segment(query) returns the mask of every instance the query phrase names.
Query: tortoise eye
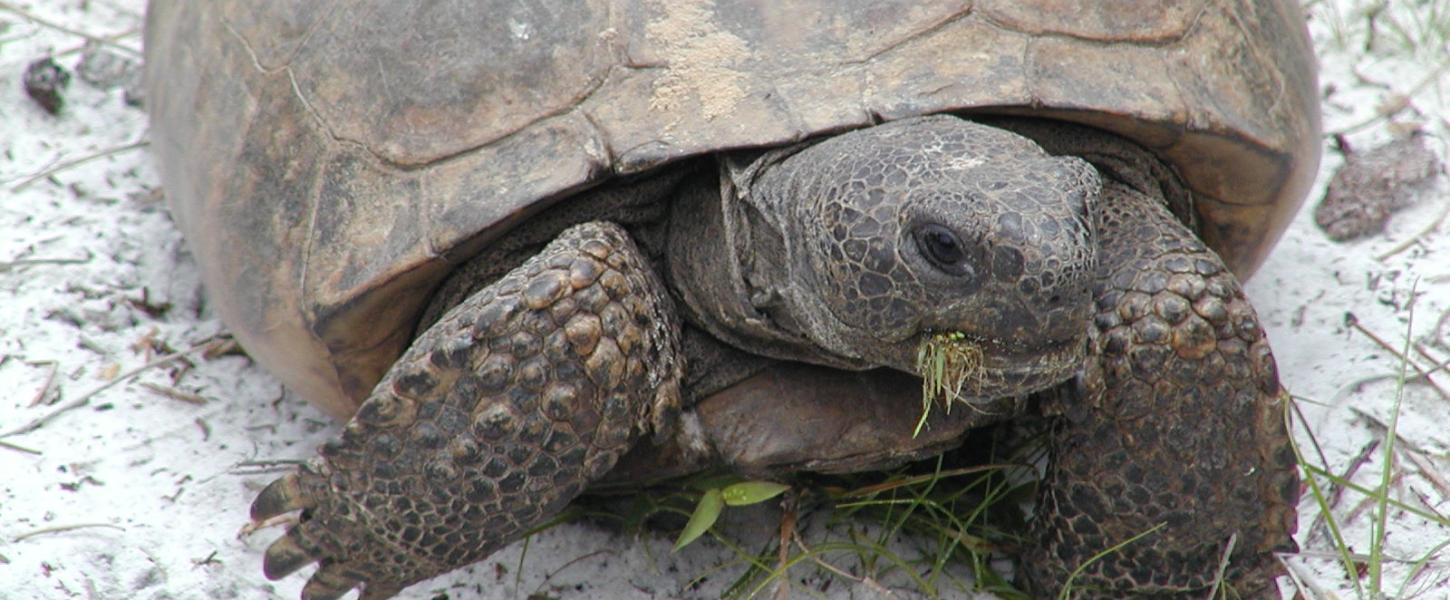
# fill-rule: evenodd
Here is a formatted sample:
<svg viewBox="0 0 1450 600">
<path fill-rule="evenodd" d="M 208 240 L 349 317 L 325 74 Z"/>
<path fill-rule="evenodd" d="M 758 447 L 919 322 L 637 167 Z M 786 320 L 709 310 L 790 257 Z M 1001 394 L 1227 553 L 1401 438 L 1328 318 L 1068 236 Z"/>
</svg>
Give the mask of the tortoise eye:
<svg viewBox="0 0 1450 600">
<path fill-rule="evenodd" d="M 926 224 L 917 228 L 914 236 L 916 245 L 921 255 L 936 268 L 948 274 L 961 276 L 973 274 L 973 270 L 967 259 L 966 247 L 958 235 L 949 228 L 935 224 Z"/>
</svg>

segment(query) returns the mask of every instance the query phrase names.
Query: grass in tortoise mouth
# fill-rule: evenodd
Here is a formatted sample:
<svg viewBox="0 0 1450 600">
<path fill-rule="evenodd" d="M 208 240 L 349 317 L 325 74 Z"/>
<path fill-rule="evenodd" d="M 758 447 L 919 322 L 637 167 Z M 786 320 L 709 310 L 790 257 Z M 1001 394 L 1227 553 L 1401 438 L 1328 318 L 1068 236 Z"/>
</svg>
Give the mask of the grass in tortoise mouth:
<svg viewBox="0 0 1450 600">
<path fill-rule="evenodd" d="M 984 355 L 981 346 L 971 341 L 962 332 L 937 332 L 925 337 L 918 346 L 916 365 L 917 374 L 922 378 L 922 414 L 913 433 L 913 437 L 917 436 L 926 422 L 934 401 L 939 399 L 948 412 L 954 402 L 966 403 L 962 394 L 963 389 L 969 381 L 980 380 L 984 372 Z"/>
</svg>

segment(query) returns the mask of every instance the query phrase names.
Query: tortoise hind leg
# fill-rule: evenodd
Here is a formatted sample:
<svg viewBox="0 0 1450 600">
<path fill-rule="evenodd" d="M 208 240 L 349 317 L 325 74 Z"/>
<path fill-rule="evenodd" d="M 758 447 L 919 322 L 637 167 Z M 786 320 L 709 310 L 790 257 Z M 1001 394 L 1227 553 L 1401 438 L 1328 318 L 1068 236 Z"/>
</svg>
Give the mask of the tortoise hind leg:
<svg viewBox="0 0 1450 600">
<path fill-rule="evenodd" d="M 1024 559 L 1024 571 L 1033 586 L 1056 594 L 1080 565 L 1087 564 L 1071 585 L 1076 597 L 1202 596 L 1213 586 L 1221 559 L 1233 540 L 1226 581 L 1242 597 L 1276 597 L 1273 578 L 1279 570 L 1273 552 L 1292 549 L 1299 482 L 1282 415 L 1281 390 L 1267 340 L 1236 279 L 1216 256 L 1164 209 L 1161 202 L 1110 180 L 1105 186 L 1102 258 L 1096 304 L 1095 362 L 1087 370 L 1085 392 L 1067 399 L 1054 433 L 1054 447 L 1032 533 L 1037 543 Z M 1098 553 L 1146 532 L 1141 538 L 1088 563 Z"/>
<path fill-rule="evenodd" d="M 591 481 L 607 472 L 650 423 L 677 407 L 681 372 L 678 323 L 660 281 L 621 227 L 596 221 L 568 229 L 540 253 L 450 311 L 420 336 L 390 370 L 336 440 L 324 445 L 320 457 L 267 487 L 252 505 L 254 520 L 301 508 L 301 520 L 267 550 L 264 569 L 269 578 L 277 579 L 317 559 L 322 563 L 303 591 L 303 598 L 334 598 L 361 584 L 366 598 L 386 598 L 410 584 L 482 559 L 558 512 Z"/>
</svg>

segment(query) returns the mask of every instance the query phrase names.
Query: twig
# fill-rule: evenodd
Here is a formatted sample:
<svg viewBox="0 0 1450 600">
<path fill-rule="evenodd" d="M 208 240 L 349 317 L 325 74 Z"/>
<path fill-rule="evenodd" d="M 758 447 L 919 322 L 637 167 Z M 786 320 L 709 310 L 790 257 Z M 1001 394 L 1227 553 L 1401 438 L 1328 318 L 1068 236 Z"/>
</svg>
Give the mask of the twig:
<svg viewBox="0 0 1450 600">
<path fill-rule="evenodd" d="M 202 356 L 208 360 L 214 360 L 222 356 L 231 354 L 246 355 L 234 338 L 229 335 L 225 337 L 219 338 L 218 343 L 212 348 L 206 351 Z"/>
<path fill-rule="evenodd" d="M 1438 319 L 1433 331 L 1432 329 L 1433 344 L 1443 348 L 1447 348 L 1444 333 L 1447 324 L 1450 324 L 1450 310 L 1446 310 Z"/>
<path fill-rule="evenodd" d="M 1389 432 L 1389 423 L 1385 423 L 1376 416 L 1357 406 L 1349 406 L 1350 412 L 1364 420 L 1364 423 L 1369 423 L 1369 428 L 1374 430 L 1382 436 Z M 1416 452 L 1424 452 L 1416 442 L 1407 439 L 1403 436 L 1395 435 L 1395 441 L 1396 445 L 1404 446 Z"/>
<path fill-rule="evenodd" d="M 1337 553 L 1328 551 L 1305 549 L 1301 550 L 1288 556 L 1301 556 L 1307 558 L 1330 560 L 1340 558 Z M 1391 556 L 1385 556 L 1384 561 L 1409 564 L 1417 561 L 1414 559 L 1399 558 Z M 1426 561 L 1426 566 L 1441 568 L 1445 568 L 1450 567 L 1450 561 L 1440 560 L 1442 561 Z M 1354 560 L 1360 562 L 1366 562 L 1369 558 L 1368 554 L 1350 552 L 1349 557 Z"/>
<path fill-rule="evenodd" d="M 782 513 L 778 530 L 777 568 L 784 575 L 789 565 L 789 551 L 791 538 L 797 535 L 796 529 L 798 516 L 794 492 L 789 492 L 782 501 Z M 783 575 L 778 582 L 776 589 L 772 595 L 772 600 L 789 600 L 790 592 L 789 578 Z"/>
<path fill-rule="evenodd" d="M 201 406 L 207 404 L 207 400 L 199 395 L 192 393 L 183 391 L 172 387 L 164 386 L 148 382 L 142 382 L 140 386 L 163 396 L 190 404 Z"/>
<path fill-rule="evenodd" d="M 12 539 L 12 543 L 17 543 L 29 538 L 47 534 L 58 533 L 88 528 L 110 528 L 125 531 L 125 528 L 111 523 L 82 523 L 80 524 L 64 525 L 47 527 L 38 529 L 22 534 L 16 536 Z"/>
<path fill-rule="evenodd" d="M 792 537 L 797 546 L 820 567 L 845 579 L 864 585 L 879 597 L 884 598 L 898 598 L 895 594 L 870 577 L 853 575 L 827 562 L 812 552 L 797 532 L 792 532 Z"/>
<path fill-rule="evenodd" d="M 1366 511 L 1375 508 L 1380 500 L 1380 495 L 1376 493 L 1372 495 L 1367 495 L 1346 514 L 1342 522 L 1345 523 L 1351 523 Z M 1392 488 L 1397 488 L 1402 484 L 1404 477 L 1404 471 L 1396 469 L 1392 473 L 1387 485 L 1384 488 L 1383 496 L 1388 499 Z"/>
<path fill-rule="evenodd" d="M 1450 67 L 1450 60 L 1446 60 L 1434 69 L 1408 91 L 1399 95 L 1395 102 L 1386 108 L 1376 110 L 1374 115 L 1358 123 L 1334 131 L 1326 132 L 1325 135 L 1330 137 L 1347 135 L 1366 128 L 1380 121 L 1394 116 L 1409 107 L 1414 96 L 1431 84 L 1439 81 L 1442 73 Z"/>
<path fill-rule="evenodd" d="M 1375 256 L 1376 261 L 1382 262 L 1418 243 L 1420 239 L 1428 235 L 1438 229 L 1446 218 L 1450 213 L 1450 203 L 1446 203 L 1438 215 L 1424 228 L 1385 252 Z"/>
<path fill-rule="evenodd" d="M 1214 580 L 1213 585 L 1207 598 L 1217 598 L 1229 564 L 1232 553 L 1236 545 L 1237 539 L 1237 533 L 1233 533 L 1230 537 L 1222 553 L 1216 576 Z"/>
<path fill-rule="evenodd" d="M 84 258 L 47 258 L 19 259 L 0 262 L 0 272 L 5 272 L 16 268 L 39 265 L 58 265 L 83 264 L 92 260 L 93 255 L 89 255 Z"/>
<path fill-rule="evenodd" d="M 99 151 L 89 155 L 59 163 L 25 179 L 11 188 L 13 192 L 18 192 L 36 181 L 49 177 L 57 173 L 86 163 L 95 160 L 115 155 L 123 152 L 142 148 L 148 145 L 149 141 L 143 138 L 127 144 Z"/>
<path fill-rule="evenodd" d="M 46 396 L 53 387 L 55 377 L 58 369 L 58 365 L 57 361 L 51 360 L 28 362 L 31 366 L 49 366 L 44 383 L 26 407 L 32 408 L 42 403 Z"/>
<path fill-rule="evenodd" d="M 1387 351 L 1413 368 L 1420 375 L 1414 379 L 1423 379 L 1425 383 L 1433 388 L 1446 400 L 1450 400 L 1450 394 L 1435 381 L 1429 377 L 1430 373 L 1409 357 L 1360 324 L 1356 315 L 1352 312 L 1346 312 L 1345 317 L 1346 324 L 1359 331 Z"/>
<path fill-rule="evenodd" d="M 236 463 L 233 468 L 253 467 L 254 468 L 295 467 L 302 464 L 306 461 L 295 459 L 276 459 L 272 460 L 247 460 Z"/>
<path fill-rule="evenodd" d="M 229 473 L 236 475 L 256 475 L 281 472 L 290 472 L 306 461 L 291 459 L 281 459 L 279 460 L 243 461 L 228 469 Z"/>
<path fill-rule="evenodd" d="M 1422 474 L 1441 494 L 1443 498 L 1450 498 L 1450 484 L 1438 472 L 1436 468 L 1423 453 L 1412 449 L 1402 448 L 1401 453 L 1419 468 Z M 1431 506 L 1426 507 L 1437 513 Z"/>
<path fill-rule="evenodd" d="M 79 37 L 100 44 L 115 48 L 136 57 L 141 57 L 141 53 L 134 49 L 117 43 L 109 39 L 110 36 L 99 36 L 71 28 L 37 16 L 8 2 L 0 1 L 0 10 L 7 11 L 44 27 Z"/>
<path fill-rule="evenodd" d="M 1450 368 L 1450 358 L 1442 360 L 1438 359 L 1429 353 L 1421 343 L 1416 343 L 1414 347 L 1418 354 L 1430 361 L 1434 366 L 1428 371 L 1432 374 Z"/>
<path fill-rule="evenodd" d="M 1288 560 L 1286 554 L 1276 553 L 1275 557 L 1285 569 L 1291 580 L 1302 596 L 1310 598 L 1326 598 L 1325 590 L 1314 582 L 1313 577 L 1305 577 L 1300 571 L 1300 567 Z M 1299 555 L 1306 554 L 1302 550 Z"/>
<path fill-rule="evenodd" d="M 108 47 L 116 47 L 112 44 L 136 35 L 144 31 L 144 28 L 138 26 L 112 34 L 103 36 L 99 36 Z M 57 58 L 83 52 L 93 45 L 88 41 L 86 44 L 51 54 L 51 58 Z"/>
<path fill-rule="evenodd" d="M 1450 499 L 1450 482 L 1446 482 L 1439 474 L 1435 467 L 1429 463 L 1426 457 L 1427 452 L 1413 441 L 1401 436 L 1396 436 L 1399 446 L 1398 450 L 1418 466 L 1429 481 L 1446 497 Z M 1389 426 L 1377 417 L 1357 407 L 1350 406 L 1350 411 L 1363 420 L 1374 430 L 1381 435 L 1387 435 Z"/>
<path fill-rule="evenodd" d="M 122 374 L 108 382 L 70 401 L 60 405 L 48 413 L 12 430 L 0 434 L 0 438 L 4 438 L 27 433 L 36 429 L 63 413 L 85 406 L 92 397 L 149 369 L 165 364 L 206 348 L 216 341 L 214 337 L 184 350 L 167 355 L 149 362 Z"/>
<path fill-rule="evenodd" d="M 34 455 L 42 455 L 43 453 L 39 451 L 0 440 L 0 447 Z"/>
<path fill-rule="evenodd" d="M 1379 447 L 1380 443 L 1379 439 L 1375 439 L 1364 446 L 1339 477 L 1343 481 L 1350 481 L 1362 466 L 1370 460 L 1375 450 Z M 1326 535 L 1328 514 L 1320 513 L 1313 521 L 1310 528 L 1308 539 L 1313 539 L 1317 533 L 1321 537 Z M 1331 508 L 1338 506 L 1346 487 L 1336 484 L 1334 480 L 1329 480 L 1329 485 L 1333 487 L 1329 494 L 1327 506 Z M 1328 465 L 1327 461 L 1323 464 Z"/>
</svg>

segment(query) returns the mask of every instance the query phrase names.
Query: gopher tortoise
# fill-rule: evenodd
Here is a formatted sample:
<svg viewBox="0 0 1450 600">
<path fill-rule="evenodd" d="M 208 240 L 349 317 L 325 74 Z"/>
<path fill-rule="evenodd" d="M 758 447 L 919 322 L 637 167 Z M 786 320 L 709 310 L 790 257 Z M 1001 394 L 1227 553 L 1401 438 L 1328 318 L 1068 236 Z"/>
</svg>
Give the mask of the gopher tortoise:
<svg viewBox="0 0 1450 600">
<path fill-rule="evenodd" d="M 1079 597 L 1199 596 L 1222 582 L 1248 597 L 1274 596 L 1277 552 L 1292 549 L 1299 481 L 1282 415 L 1284 397 L 1267 340 L 1238 282 L 1258 266 L 1304 197 L 1319 160 L 1314 66 L 1300 9 L 1293 0 L 915 2 L 906 0 L 611 0 L 454 3 L 154 0 L 148 10 L 145 46 L 153 149 L 174 217 L 200 264 L 213 306 L 249 353 L 297 393 L 348 423 L 314 460 L 268 486 L 251 506 L 254 520 L 300 511 L 297 523 L 265 552 L 264 574 L 275 579 L 318 561 L 302 596 L 386 598 L 415 582 L 481 560 L 561 510 L 592 484 L 725 467 L 756 477 L 879 469 L 955 447 L 970 428 L 1014 418 L 1048 418 L 1051 450 L 1018 572 L 1025 587 L 1054 595 L 1070 580 Z M 921 435 L 912 435 L 922 402 L 917 356 L 946 339 L 976 353 L 940 402 L 968 403 L 972 410 L 933 411 Z M 1095 554 L 1144 532 L 1148 536 L 1093 561 Z"/>
</svg>

